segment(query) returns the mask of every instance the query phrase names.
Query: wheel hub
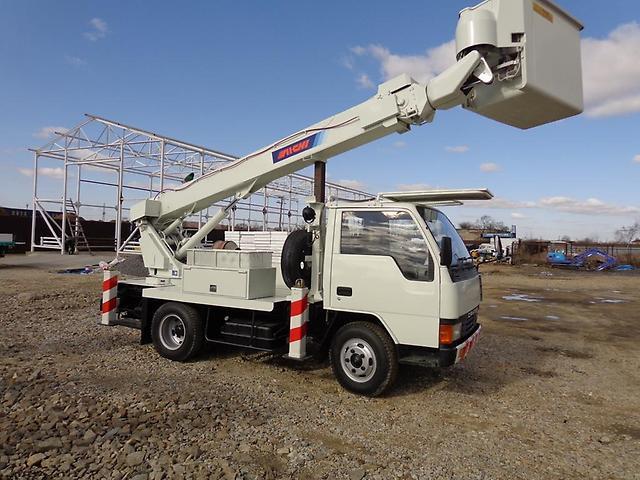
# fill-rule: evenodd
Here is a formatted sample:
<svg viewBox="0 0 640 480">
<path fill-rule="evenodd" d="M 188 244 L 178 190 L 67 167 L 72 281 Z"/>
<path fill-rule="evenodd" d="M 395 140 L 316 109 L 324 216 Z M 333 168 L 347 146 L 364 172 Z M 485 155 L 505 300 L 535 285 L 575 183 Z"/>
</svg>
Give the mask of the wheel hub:
<svg viewBox="0 0 640 480">
<path fill-rule="evenodd" d="M 344 343 L 341 350 L 342 354 L 342 358 L 341 365 L 343 370 L 351 380 L 361 383 L 367 382 L 372 378 L 376 371 L 377 367 L 375 352 L 369 343 L 359 338 L 349 339 Z"/>
<path fill-rule="evenodd" d="M 170 350 L 176 350 L 182 346 L 185 336 L 185 326 L 183 320 L 175 314 L 169 314 L 162 318 L 159 329 L 160 333 L 160 340 L 164 347 Z"/>
</svg>

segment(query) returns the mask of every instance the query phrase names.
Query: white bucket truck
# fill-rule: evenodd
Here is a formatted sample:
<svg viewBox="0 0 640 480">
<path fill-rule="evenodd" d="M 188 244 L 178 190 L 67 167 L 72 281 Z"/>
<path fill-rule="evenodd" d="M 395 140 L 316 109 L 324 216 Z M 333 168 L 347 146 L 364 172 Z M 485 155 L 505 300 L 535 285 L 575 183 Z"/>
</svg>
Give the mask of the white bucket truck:
<svg viewBox="0 0 640 480">
<path fill-rule="evenodd" d="M 481 280 L 455 227 L 436 206 L 468 200 L 489 199 L 492 195 L 487 189 L 384 193 L 362 202 L 324 201 L 322 188 L 302 212 L 308 228 L 291 233 L 283 248 L 281 269 L 286 288 L 278 288 L 270 253 L 207 249 L 200 242 L 225 217 L 233 205 L 278 178 L 393 133 L 406 133 L 414 126 L 431 122 L 437 110 L 460 106 L 506 124 L 525 129 L 576 115 L 582 111 L 580 48 L 581 24 L 550 0 L 489 0 L 461 12 L 456 33 L 457 63 L 424 85 L 403 74 L 380 85 L 374 97 L 183 185 L 132 207 L 131 218 L 140 230 L 140 245 L 148 277 L 117 282 L 112 271 L 106 273 L 102 323 L 137 325 L 143 343 L 152 342 L 161 356 L 181 362 L 195 356 L 205 342 L 229 344 L 281 353 L 302 360 L 310 354 L 327 352 L 336 378 L 347 389 L 365 395 L 379 395 L 392 385 L 401 363 L 446 367 L 462 360 L 476 342 L 481 328 L 476 319 L 481 297 Z M 182 220 L 226 198 L 230 203 L 190 237 L 183 235 Z"/>
</svg>

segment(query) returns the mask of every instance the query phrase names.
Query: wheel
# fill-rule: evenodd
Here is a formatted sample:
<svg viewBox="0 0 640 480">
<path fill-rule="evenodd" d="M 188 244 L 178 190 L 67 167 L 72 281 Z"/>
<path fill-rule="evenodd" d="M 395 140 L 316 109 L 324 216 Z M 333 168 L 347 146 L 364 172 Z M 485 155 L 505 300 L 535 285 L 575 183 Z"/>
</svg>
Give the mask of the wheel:
<svg viewBox="0 0 640 480">
<path fill-rule="evenodd" d="M 202 348 L 204 341 L 204 331 L 200 315 L 193 307 L 179 303 L 172 302 L 164 304 L 157 309 L 153 316 L 151 329 L 153 345 L 158 353 L 165 358 L 177 361 L 185 361 L 195 356 Z"/>
<path fill-rule="evenodd" d="M 303 230 L 297 230 L 288 235 L 283 246 L 281 261 L 281 270 L 284 282 L 290 288 L 294 286 L 296 280 L 303 279 L 308 288 L 311 282 L 311 266 L 305 262 L 305 257 L 311 254 L 311 234 Z"/>
<path fill-rule="evenodd" d="M 384 329 L 375 324 L 367 322 L 353 322 L 345 325 L 338 330 L 332 340 L 330 351 L 330 361 L 333 372 L 340 384 L 346 389 L 356 393 L 373 397 L 381 394 L 393 385 L 396 379 L 398 371 L 398 360 L 397 353 L 394 343 Z"/>
</svg>

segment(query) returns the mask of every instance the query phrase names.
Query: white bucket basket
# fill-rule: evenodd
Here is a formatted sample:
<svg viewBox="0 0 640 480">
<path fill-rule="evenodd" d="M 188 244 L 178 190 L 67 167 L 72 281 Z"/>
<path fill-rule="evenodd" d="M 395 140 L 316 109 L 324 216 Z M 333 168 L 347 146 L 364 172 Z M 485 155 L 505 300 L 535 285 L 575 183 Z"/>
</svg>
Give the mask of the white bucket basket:
<svg viewBox="0 0 640 480">
<path fill-rule="evenodd" d="M 456 34 L 457 54 L 462 57 L 466 52 L 476 49 L 485 56 L 496 76 L 491 85 L 477 84 L 469 93 L 467 103 L 464 107 L 477 113 L 505 124 L 525 129 L 548 123 L 581 113 L 583 109 L 583 97 L 580 36 L 583 25 L 550 0 L 488 0 L 474 7 L 465 9 L 461 12 Z"/>
</svg>

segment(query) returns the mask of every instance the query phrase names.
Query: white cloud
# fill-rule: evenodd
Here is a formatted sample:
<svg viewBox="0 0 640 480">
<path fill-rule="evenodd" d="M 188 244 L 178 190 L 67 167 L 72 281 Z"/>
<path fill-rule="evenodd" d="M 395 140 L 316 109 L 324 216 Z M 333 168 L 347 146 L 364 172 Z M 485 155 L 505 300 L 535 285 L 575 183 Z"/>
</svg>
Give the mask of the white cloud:
<svg viewBox="0 0 640 480">
<path fill-rule="evenodd" d="M 400 191 L 418 191 L 431 190 L 433 187 L 427 184 L 423 183 L 416 183 L 412 184 L 400 184 L 396 186 L 396 189 Z"/>
<path fill-rule="evenodd" d="M 350 70 L 353 70 L 354 68 L 353 59 L 350 57 L 344 57 L 341 61 L 342 65 L 346 68 Z"/>
<path fill-rule="evenodd" d="M 400 55 L 392 53 L 386 48 L 379 45 L 370 45 L 366 48 L 366 52 L 380 62 L 380 68 L 385 79 L 389 79 L 404 73 L 408 74 L 420 82 L 426 82 L 440 73 L 450 66 L 455 63 L 455 41 L 452 40 L 439 46 L 427 50 L 424 54 L 412 55 Z"/>
<path fill-rule="evenodd" d="M 512 208 L 535 208 L 537 203 L 530 201 L 513 201 L 498 197 L 496 197 L 491 200 L 487 202 L 492 208 L 503 208 L 507 209 Z"/>
<path fill-rule="evenodd" d="M 64 133 L 68 130 L 67 128 L 58 126 L 45 126 L 33 134 L 34 137 L 42 139 L 48 139 L 54 136 L 56 132 L 60 132 Z"/>
<path fill-rule="evenodd" d="M 570 197 L 558 196 L 541 198 L 539 204 L 540 206 L 565 212 L 581 214 L 599 214 L 620 215 L 635 214 L 640 213 L 640 208 L 632 206 L 623 206 L 608 204 L 596 198 L 590 198 L 584 201 L 575 199 Z"/>
<path fill-rule="evenodd" d="M 393 146 L 397 148 L 405 148 L 407 145 L 408 144 L 404 141 L 401 140 L 399 141 L 394 142 Z"/>
<path fill-rule="evenodd" d="M 107 25 L 105 21 L 99 18 L 93 18 L 90 22 L 90 23 L 94 28 L 100 32 L 105 33 L 108 31 Z"/>
<path fill-rule="evenodd" d="M 73 56 L 69 55 L 65 55 L 64 58 L 66 63 L 67 63 L 76 67 L 80 67 L 86 65 L 86 61 L 78 57 Z"/>
<path fill-rule="evenodd" d="M 480 208 L 503 209 L 513 209 L 534 208 L 537 206 L 535 202 L 529 201 L 515 201 L 499 197 L 495 197 L 490 200 L 475 201 L 471 201 L 465 202 L 465 205 Z"/>
<path fill-rule="evenodd" d="M 610 117 L 634 113 L 640 111 L 640 94 L 636 97 L 617 99 L 611 99 L 600 105 L 591 107 L 587 106 L 585 112 L 587 116 L 595 118 L 602 117 Z"/>
<path fill-rule="evenodd" d="M 100 155 L 101 149 L 79 148 L 77 150 L 69 151 L 69 155 L 76 159 L 85 160 L 95 160 L 99 157 L 107 157 L 104 153 Z"/>
<path fill-rule="evenodd" d="M 555 196 L 551 197 L 545 197 L 536 202 L 528 201 L 516 201 L 508 199 L 496 197 L 488 201 L 469 201 L 464 203 L 468 207 L 490 209 L 503 209 L 507 210 L 522 209 L 536 209 L 553 210 L 570 213 L 593 215 L 634 215 L 640 213 L 640 207 L 634 206 L 623 206 L 607 203 L 595 198 L 591 198 L 584 200 L 580 200 L 564 196 Z M 514 212 L 510 215 L 514 218 L 528 218 L 518 212 Z"/>
<path fill-rule="evenodd" d="M 511 215 L 512 218 L 515 219 L 523 219 L 527 218 L 525 215 L 519 212 L 512 212 Z"/>
<path fill-rule="evenodd" d="M 363 191 L 366 189 L 366 185 L 358 180 L 342 179 L 343 180 L 338 180 L 334 183 L 336 183 L 344 187 Z"/>
<path fill-rule="evenodd" d="M 469 151 L 470 147 L 465 145 L 461 145 L 459 146 L 449 146 L 445 147 L 445 151 L 452 153 L 465 153 Z"/>
<path fill-rule="evenodd" d="M 637 54 L 640 50 L 640 24 L 636 22 L 619 25 L 604 38 L 585 38 L 582 42 L 582 55 L 585 113 L 591 117 L 602 117 L 622 115 L 640 111 L 640 64 L 637 60 Z M 455 62 L 455 43 L 453 40 L 428 50 L 421 54 L 405 55 L 393 53 L 386 47 L 379 45 L 358 46 L 351 48 L 351 52 L 358 56 L 369 56 L 377 60 L 384 78 L 389 79 L 406 72 L 418 81 L 425 82 L 443 71 Z"/>
<path fill-rule="evenodd" d="M 106 22 L 99 18 L 94 18 L 90 20 L 89 25 L 92 27 L 90 31 L 84 33 L 84 36 L 91 41 L 96 41 L 105 37 L 109 30 Z"/>
<path fill-rule="evenodd" d="M 374 84 L 367 74 L 361 73 L 363 74 L 359 75 L 356 79 L 356 82 L 360 88 L 368 89 L 373 88 L 374 88 Z"/>
<path fill-rule="evenodd" d="M 480 170 L 483 172 L 488 173 L 492 173 L 497 172 L 501 170 L 501 168 L 498 164 L 491 162 L 487 162 L 489 163 L 484 163 L 480 165 Z"/>
<path fill-rule="evenodd" d="M 62 179 L 64 176 L 64 169 L 60 167 L 53 168 L 49 167 L 42 167 L 38 169 L 39 174 L 57 179 Z"/>
<path fill-rule="evenodd" d="M 585 113 L 591 117 L 603 117 L 627 114 L 640 111 L 640 63 L 637 58 L 640 47 L 640 26 L 636 21 L 618 26 L 605 39 L 585 38 L 582 42 L 582 51 L 584 94 L 586 108 Z"/>
<path fill-rule="evenodd" d="M 633 161 L 635 163 L 640 163 L 640 154 L 634 156 Z"/>
<path fill-rule="evenodd" d="M 57 179 L 61 179 L 64 178 L 64 169 L 61 167 L 52 168 L 50 167 L 39 167 L 38 170 L 38 174 L 41 175 Z M 33 177 L 33 168 L 17 168 L 18 172 L 26 176 Z M 72 176 L 72 172 L 69 172 L 69 176 Z"/>
<path fill-rule="evenodd" d="M 548 206 L 558 206 L 565 205 L 569 203 L 574 201 L 574 200 L 568 197 L 560 196 L 553 196 L 555 197 L 551 197 L 543 198 L 541 201 L 542 204 Z"/>
</svg>

